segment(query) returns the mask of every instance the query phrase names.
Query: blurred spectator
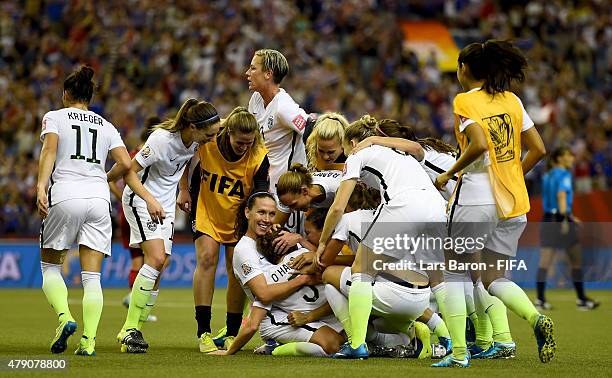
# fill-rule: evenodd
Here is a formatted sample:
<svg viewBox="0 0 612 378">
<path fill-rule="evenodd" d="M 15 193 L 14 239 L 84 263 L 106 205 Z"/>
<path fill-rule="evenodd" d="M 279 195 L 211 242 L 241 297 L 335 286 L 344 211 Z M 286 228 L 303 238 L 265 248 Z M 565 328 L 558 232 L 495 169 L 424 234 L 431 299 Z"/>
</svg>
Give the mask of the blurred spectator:
<svg viewBox="0 0 612 378">
<path fill-rule="evenodd" d="M 310 112 L 341 111 L 351 120 L 367 112 L 379 117 L 395 118 L 411 125 L 422 135 L 435 135 L 453 143 L 451 101 L 459 89 L 454 73 L 439 72 L 435 54 L 420 62 L 413 52 L 402 48 L 401 19 L 434 18 L 446 22 L 459 46 L 490 38 L 514 38 L 527 52 L 532 67 L 520 95 L 544 138 L 548 151 L 563 144 L 571 147 L 577 159 L 575 171 L 577 192 L 610 187 L 612 174 L 612 99 L 612 43 L 611 4 L 606 1 L 537 0 L 520 2 L 481 0 L 465 1 L 329 0 L 325 1 L 241 0 L 198 1 L 138 0 L 96 2 L 92 0 L 0 2 L 0 233 L 36 235 L 39 225 L 35 210 L 35 187 L 41 116 L 48 110 L 61 107 L 61 80 L 76 66 L 85 62 L 95 67 L 99 88 L 91 107 L 118 127 L 127 143 L 137 140 L 144 118 L 154 114 L 164 117 L 188 97 L 199 97 L 212 101 L 220 112 L 226 114 L 237 105 L 246 105 L 250 95 L 243 74 L 255 49 L 266 47 L 281 49 L 291 64 L 289 76 L 283 84 L 301 105 Z M 540 165 L 528 177 L 530 191 L 536 193 L 543 169 Z"/>
</svg>

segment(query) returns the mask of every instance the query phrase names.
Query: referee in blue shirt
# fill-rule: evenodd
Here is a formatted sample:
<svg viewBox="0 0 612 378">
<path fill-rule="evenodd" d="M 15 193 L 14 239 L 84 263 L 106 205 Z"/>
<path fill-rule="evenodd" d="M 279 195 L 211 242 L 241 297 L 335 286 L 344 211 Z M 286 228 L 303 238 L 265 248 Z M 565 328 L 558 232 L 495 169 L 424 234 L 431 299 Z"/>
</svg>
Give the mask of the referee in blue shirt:
<svg viewBox="0 0 612 378">
<path fill-rule="evenodd" d="M 549 310 L 553 308 L 545 299 L 545 290 L 547 274 L 554 260 L 554 251 L 563 250 L 567 253 L 572 271 L 572 278 L 577 296 L 577 308 L 581 310 L 591 310 L 596 308 L 599 303 L 587 298 L 584 292 L 582 265 L 582 254 L 576 230 L 577 219 L 572 216 L 573 192 L 571 171 L 574 161 L 574 157 L 571 151 L 566 147 L 560 147 L 555 150 L 550 157 L 551 169 L 543 176 L 542 193 L 544 212 L 544 217 L 540 232 L 541 248 L 539 267 L 537 275 L 537 299 L 535 304 L 538 309 Z"/>
</svg>

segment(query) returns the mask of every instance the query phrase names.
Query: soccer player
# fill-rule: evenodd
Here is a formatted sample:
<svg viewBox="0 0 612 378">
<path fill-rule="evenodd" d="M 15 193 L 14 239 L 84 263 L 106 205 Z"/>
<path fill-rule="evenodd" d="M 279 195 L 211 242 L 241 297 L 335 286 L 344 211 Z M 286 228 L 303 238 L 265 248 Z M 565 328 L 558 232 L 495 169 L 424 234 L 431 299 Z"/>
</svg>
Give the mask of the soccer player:
<svg viewBox="0 0 612 378">
<path fill-rule="evenodd" d="M 546 279 L 548 270 L 552 264 L 555 250 L 563 249 L 567 254 L 571 267 L 571 273 L 577 297 L 577 308 L 581 310 L 592 310 L 598 307 L 599 303 L 588 298 L 584 292 L 582 267 L 581 262 L 581 251 L 576 228 L 577 219 L 572 214 L 573 197 L 572 178 L 571 170 L 574 162 L 574 154 L 566 147 L 558 147 L 550 156 L 552 167 L 544 176 L 542 180 L 542 191 L 544 215 L 540 236 L 542 245 L 537 276 L 537 298 L 534 306 L 541 310 L 549 310 L 553 307 L 546 301 L 545 296 Z"/>
<path fill-rule="evenodd" d="M 195 169 L 191 184 L 191 192 L 193 207 L 190 212 L 193 226 L 197 263 L 194 273 L 193 288 L 197 334 L 200 352 L 207 353 L 218 349 L 211 335 L 211 307 L 214 291 L 215 277 L 221 243 L 225 246 L 225 258 L 228 277 L 226 331 L 220 343 L 226 350 L 238 332 L 242 319 L 245 296 L 233 273 L 232 262 L 234 247 L 237 241 L 234 231 L 235 221 L 240 203 L 252 192 L 269 191 L 268 176 L 269 162 L 255 117 L 243 107 L 236 107 L 222 123 L 222 129 L 214 141 L 203 146 L 198 150 L 199 166 Z"/>
<path fill-rule="evenodd" d="M 453 147 L 440 140 L 431 137 L 425 138 L 417 138 L 412 127 L 399 125 L 396 120 L 381 120 L 377 130 L 378 136 L 368 137 L 357 145 L 352 153 L 356 152 L 373 144 L 382 145 L 391 148 L 395 148 L 410 154 L 419 161 L 433 183 L 439 174 L 451 169 L 456 161 Z M 500 341 L 495 339 L 501 333 L 508 332 L 508 322 L 505 307 L 501 301 L 487 293 L 480 279 L 472 284 L 472 278 L 469 274 L 464 281 L 464 290 L 467 314 L 472 328 L 476 332 L 472 333 L 473 341 L 469 346 L 470 352 L 473 358 L 479 358 L 484 357 L 480 353 L 488 349 L 494 341 Z M 445 313 L 446 290 L 441 270 L 433 270 L 428 272 L 432 289 L 441 313 Z M 457 177 L 453 176 L 441 190 L 440 192 L 444 199 L 448 201 L 455 189 Z M 495 313 L 493 324 L 487 312 Z M 439 256 L 433 260 L 443 262 L 443 256 Z"/>
<path fill-rule="evenodd" d="M 129 246 L 130 228 L 123 212 L 123 208 L 120 206 L 119 215 L 119 222 L 121 233 L 121 238 L 122 244 L 125 249 L 129 250 L 131 259 L 131 265 L 128 280 L 129 293 L 123 298 L 122 303 L 128 309 L 130 300 L 133 284 L 138 272 L 144 263 L 144 256 L 140 248 L 133 248 Z M 156 116 L 151 116 L 145 122 L 145 127 L 140 136 L 141 143 L 133 150 L 129 154 L 132 159 L 142 147 L 142 143 L 145 142 L 152 131 L 153 126 L 160 123 L 161 119 Z M 123 190 L 117 185 L 117 181 L 109 183 L 111 193 L 120 201 L 121 201 Z M 151 314 L 150 314 L 147 321 L 156 321 L 157 317 Z"/>
<path fill-rule="evenodd" d="M 189 99 L 182 105 L 175 118 L 167 120 L 156 126 L 144 146 L 133 159 L 131 168 L 124 178 L 128 186 L 124 189 L 122 201 L 125 215 L 130 225 L 130 246 L 140 246 L 144 254 L 144 264 L 135 279 L 126 321 L 117 337 L 121 344 L 121 351 L 131 353 L 144 353 L 148 348 L 140 329 L 157 300 L 160 275 L 171 253 L 174 227 L 174 213 L 176 206 L 177 185 L 186 166 L 190 161 L 198 147 L 214 139 L 219 129 L 220 117 L 212 104 L 194 99 Z"/>
<path fill-rule="evenodd" d="M 338 113 L 328 112 L 318 117 L 314 127 L 306 142 L 306 151 L 309 170 L 313 171 L 334 170 L 338 170 L 342 171 L 346 157 L 343 152 L 342 145 L 345 130 L 349 124 L 345 117 Z"/>
<path fill-rule="evenodd" d="M 351 344 L 335 355 L 339 358 L 367 358 L 368 352 L 365 343 L 367 325 L 372 305 L 372 281 L 378 270 L 372 265 L 365 264 L 377 260 L 388 261 L 415 258 L 408 250 L 400 248 L 386 249 L 375 255 L 372 250 L 375 240 L 390 233 L 389 226 L 392 222 L 402 227 L 402 232 L 411 235 L 430 234 L 430 225 L 445 222 L 444 206 L 445 202 L 433 185 L 420 165 L 412 156 L 381 146 L 373 146 L 350 155 L 353 148 L 366 137 L 376 135 L 377 120 L 367 115 L 352 123 L 346 131 L 343 148 L 347 158 L 341 184 L 326 218 L 317 251 L 317 263 L 323 267 L 330 265 L 334 256 L 325 252 L 327 244 L 345 209 L 349 199 L 359 179 L 369 187 L 380 189 L 382 202 L 376 211 L 375 216 L 359 246 L 352 270 L 352 284 L 349 296 L 349 308 L 352 340 Z M 403 271 L 402 279 L 413 288 L 430 285 L 426 273 L 417 269 Z"/>
<path fill-rule="evenodd" d="M 490 40 L 484 43 L 473 43 L 461 50 L 458 61 L 457 77 L 465 92 L 457 95 L 453 103 L 455 118 L 455 134 L 459 144 L 460 156 L 452 168 L 437 177 L 436 186 L 442 189 L 455 174 L 462 173 L 451 203 L 449 218 L 449 233 L 451 237 L 472 237 L 484 240 L 484 249 L 468 248 L 462 253 L 446 252 L 446 262 L 483 263 L 489 268 L 483 271 L 471 271 L 472 278 L 480 276 L 489 293 L 499 298 L 508 308 L 527 321 L 534 330 L 537 342 L 540 360 L 547 363 L 554 356 L 555 344 L 551 319 L 539 313 L 521 288 L 504 277 L 505 271 L 498 262 L 516 255 L 518 240 L 526 224 L 526 213 L 529 209 L 529 199 L 523 175 L 531 169 L 546 152 L 539 134 L 518 97 L 509 90 L 511 82 L 523 80 L 527 62 L 521 51 L 506 41 Z M 465 270 L 459 268 L 445 271 L 445 279 L 447 286 L 446 309 L 448 315 L 445 320 L 454 343 L 452 355 L 432 366 L 436 367 L 469 366 L 465 340 L 465 325 L 466 307 L 463 293 Z M 498 331 L 497 341 L 483 353 L 485 358 L 512 357 L 516 348 L 509 329 Z M 521 161 L 521 141 L 527 146 L 527 152 Z M 497 315 L 489 310 L 489 315 L 493 324 Z"/>
<path fill-rule="evenodd" d="M 38 211 L 43 220 L 40 231 L 41 267 L 43 280 L 42 288 L 47 300 L 57 314 L 60 323 L 51 344 L 51 353 L 63 353 L 67 347 L 67 340 L 78 328 L 68 306 L 67 289 L 61 271 L 68 250 L 75 241 L 79 247 L 83 290 L 83 334 L 75 354 L 90 356 L 95 355 L 95 338 L 103 306 L 103 297 L 100 281 L 100 271 L 103 257 L 111 254 L 112 227 L 110 213 L 110 195 L 108 183 L 121 177 L 130 169 L 130 158 L 119 133 L 113 125 L 87 108 L 94 93 L 93 68 L 84 65 L 65 79 L 62 99 L 64 108 L 46 113 L 42 121 L 41 140 L 43 144 L 40 157 L 37 187 L 37 203 Z M 106 159 L 109 153 L 116 163 L 109 172 L 105 172 Z"/>
<path fill-rule="evenodd" d="M 276 185 L 281 175 L 290 168 L 293 163 L 299 163 L 306 166 L 306 155 L 304 143 L 302 137 L 306 129 L 312 127 L 313 123 L 306 113 L 280 85 L 289 70 L 289 65 L 283 54 L 278 51 L 270 49 L 263 49 L 255 52 L 248 69 L 245 74 L 248 82 L 249 89 L 254 92 L 249 101 L 248 109 L 256 118 L 267 149 L 270 166 L 270 191 L 276 194 Z M 278 213 L 279 218 L 282 214 L 283 219 L 277 219 L 275 223 L 286 224 L 294 233 L 301 233 L 302 216 L 295 211 L 287 222 L 288 215 Z"/>
</svg>

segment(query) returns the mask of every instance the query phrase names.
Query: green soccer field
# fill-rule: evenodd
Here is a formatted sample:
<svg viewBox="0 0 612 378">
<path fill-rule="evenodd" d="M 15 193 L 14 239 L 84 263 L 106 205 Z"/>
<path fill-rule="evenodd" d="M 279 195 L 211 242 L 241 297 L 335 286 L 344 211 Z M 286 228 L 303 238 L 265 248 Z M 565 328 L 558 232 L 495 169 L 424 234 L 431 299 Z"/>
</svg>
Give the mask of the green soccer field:
<svg viewBox="0 0 612 378">
<path fill-rule="evenodd" d="M 241 353 L 229 357 L 207 356 L 198 352 L 191 289 L 162 289 L 153 313 L 159 317 L 159 322 L 145 324 L 143 332 L 151 348 L 146 354 L 130 355 L 121 353 L 115 337 L 125 318 L 126 310 L 120 303 L 127 290 L 107 289 L 105 293 L 105 305 L 97 337 L 97 356 L 90 358 L 72 355 L 82 329 L 69 340 L 69 348 L 62 357 L 67 359 L 68 369 L 54 374 L 87 377 L 120 377 L 179 376 L 194 375 L 218 377 L 282 377 L 286 376 L 335 377 L 354 377 L 450 375 L 456 376 L 481 375 L 496 376 L 503 372 L 514 377 L 533 376 L 580 376 L 584 377 L 609 376 L 612 366 L 610 355 L 612 349 L 609 344 L 612 291 L 592 291 L 592 296 L 602 302 L 601 308 L 592 312 L 582 312 L 575 309 L 573 291 L 550 291 L 548 298 L 556 307 L 549 314 L 555 322 L 558 350 L 555 360 L 548 364 L 541 364 L 538 359 L 533 334 L 528 325 L 513 314 L 509 315 L 514 339 L 517 344 L 517 358 L 510 360 L 473 361 L 471 368 L 465 370 L 428 368 L 432 360 L 394 359 L 372 359 L 364 361 L 349 361 L 318 358 L 287 358 L 252 355 L 252 349 L 262 343 L 259 338 L 253 339 Z M 0 333 L 0 359 L 5 365 L 8 358 L 22 359 L 60 357 L 49 353 L 48 344 L 58 323 L 41 290 L 29 289 L 2 290 L 0 294 L 2 301 L 2 329 Z M 225 324 L 224 291 L 218 290 L 215 296 L 213 319 L 213 333 Z M 81 318 L 81 290 L 74 289 L 69 291 L 71 310 L 78 322 Z M 6 367 L 0 367 L 0 374 L 6 371 Z M 38 374 L 50 374 L 38 370 Z"/>
</svg>

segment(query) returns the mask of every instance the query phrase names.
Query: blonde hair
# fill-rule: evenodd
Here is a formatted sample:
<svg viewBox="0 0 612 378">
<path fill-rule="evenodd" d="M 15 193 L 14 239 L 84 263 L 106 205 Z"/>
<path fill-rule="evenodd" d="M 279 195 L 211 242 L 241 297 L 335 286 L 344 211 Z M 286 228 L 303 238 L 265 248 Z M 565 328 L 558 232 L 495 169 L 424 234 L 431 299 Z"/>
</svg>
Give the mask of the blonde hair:
<svg viewBox="0 0 612 378">
<path fill-rule="evenodd" d="M 352 140 L 361 141 L 368 137 L 373 136 L 379 135 L 377 131 L 379 123 L 375 118 L 367 114 L 356 121 L 350 124 L 348 128 L 345 131 L 345 139 L 350 141 Z"/>
<path fill-rule="evenodd" d="M 191 123 L 198 129 L 204 129 L 221 121 L 217 111 L 213 105 L 205 101 L 198 101 L 197 99 L 191 98 L 184 102 L 175 117 L 166 120 L 154 126 L 152 130 L 164 129 L 173 133 L 186 129 Z"/>
<path fill-rule="evenodd" d="M 329 140 L 338 139 L 342 147 L 346 128 L 348 128 L 349 124 L 345 117 L 338 113 L 332 112 L 328 112 L 319 117 L 312 132 L 308 138 L 306 144 L 307 157 L 309 169 L 313 171 L 317 170 L 318 156 L 318 140 Z"/>
<path fill-rule="evenodd" d="M 255 139 L 251 148 L 255 149 L 263 147 L 264 143 L 257 121 L 254 115 L 249 112 L 245 107 L 238 106 L 232 110 L 232 111 L 222 123 L 222 129 L 219 134 L 219 136 L 224 143 L 229 140 L 229 134 L 234 134 L 238 132 L 246 134 L 255 133 Z"/>
<path fill-rule="evenodd" d="M 261 58 L 262 72 L 272 71 L 273 76 L 273 80 L 275 84 L 280 84 L 283 79 L 287 74 L 289 70 L 289 66 L 287 60 L 283 54 L 276 50 L 270 49 L 261 49 L 256 51 L 254 55 Z"/>
<path fill-rule="evenodd" d="M 294 163 L 289 169 L 289 170 L 280 176 L 276 187 L 278 197 L 288 193 L 300 193 L 302 186 L 309 187 L 312 183 L 312 177 L 306 167 L 299 163 Z"/>
</svg>

